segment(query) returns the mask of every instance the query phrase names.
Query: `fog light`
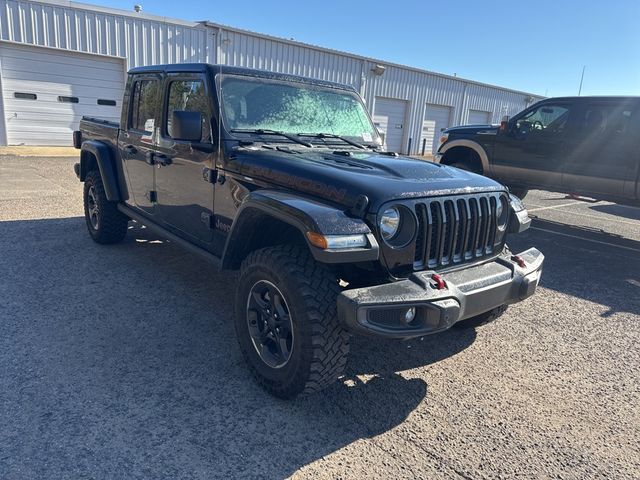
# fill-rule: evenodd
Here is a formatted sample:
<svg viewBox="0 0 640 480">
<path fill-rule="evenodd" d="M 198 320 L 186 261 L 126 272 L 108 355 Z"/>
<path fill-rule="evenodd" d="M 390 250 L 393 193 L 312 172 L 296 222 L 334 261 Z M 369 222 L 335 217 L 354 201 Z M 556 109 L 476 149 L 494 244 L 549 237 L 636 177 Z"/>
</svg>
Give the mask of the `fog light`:
<svg viewBox="0 0 640 480">
<path fill-rule="evenodd" d="M 411 323 L 414 319 L 416 314 L 416 310 L 415 307 L 410 307 L 406 312 L 404 318 L 405 316 L 405 321 L 407 324 Z"/>
</svg>

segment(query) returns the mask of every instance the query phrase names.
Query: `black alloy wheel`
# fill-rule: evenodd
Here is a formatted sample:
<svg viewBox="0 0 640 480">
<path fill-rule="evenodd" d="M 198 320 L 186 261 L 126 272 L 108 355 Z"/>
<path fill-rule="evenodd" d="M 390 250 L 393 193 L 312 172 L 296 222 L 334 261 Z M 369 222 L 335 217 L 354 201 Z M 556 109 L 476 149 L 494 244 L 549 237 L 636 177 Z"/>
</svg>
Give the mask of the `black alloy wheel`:
<svg viewBox="0 0 640 480">
<path fill-rule="evenodd" d="M 289 307 L 281 291 L 272 283 L 266 280 L 261 280 L 254 284 L 249 293 L 247 301 L 246 314 L 248 328 L 254 348 L 263 362 L 271 368 L 280 368 L 286 365 L 291 356 L 294 340 L 293 325 Z"/>
</svg>

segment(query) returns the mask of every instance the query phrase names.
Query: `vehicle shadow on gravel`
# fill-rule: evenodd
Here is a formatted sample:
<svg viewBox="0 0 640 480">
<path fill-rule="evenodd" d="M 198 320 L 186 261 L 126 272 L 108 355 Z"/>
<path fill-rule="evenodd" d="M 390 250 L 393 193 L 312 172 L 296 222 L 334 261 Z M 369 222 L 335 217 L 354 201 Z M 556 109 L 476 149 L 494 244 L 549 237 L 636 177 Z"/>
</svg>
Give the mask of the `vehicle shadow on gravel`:
<svg viewBox="0 0 640 480">
<path fill-rule="evenodd" d="M 538 218 L 534 218 L 531 229 L 516 237 L 510 239 L 509 244 L 513 251 L 520 251 L 534 245 L 546 255 L 540 286 L 547 288 L 604 306 L 606 310 L 599 315 L 608 317 L 620 312 L 640 313 L 640 297 L 638 287 L 640 283 L 640 242 L 604 231 L 576 226 Z"/>
<path fill-rule="evenodd" d="M 285 403 L 268 395 L 251 379 L 236 343 L 232 321 L 235 275 L 219 272 L 196 257 L 138 227 L 132 228 L 122 245 L 98 246 L 89 239 L 83 218 L 45 220 L 0 222 L 0 299 L 0 365 L 0 389 L 4 413 L 2 417 L 0 477 L 60 478 L 65 477 L 128 478 L 282 478 L 361 439 L 370 439 L 401 424 L 422 403 L 429 401 L 429 386 L 422 378 L 407 378 L 398 372 L 435 363 L 466 349 L 475 339 L 474 329 L 450 332 L 407 342 L 354 338 L 346 376 L 324 392 Z M 387 457 L 393 463 L 392 455 L 370 446 L 367 454 Z"/>
</svg>

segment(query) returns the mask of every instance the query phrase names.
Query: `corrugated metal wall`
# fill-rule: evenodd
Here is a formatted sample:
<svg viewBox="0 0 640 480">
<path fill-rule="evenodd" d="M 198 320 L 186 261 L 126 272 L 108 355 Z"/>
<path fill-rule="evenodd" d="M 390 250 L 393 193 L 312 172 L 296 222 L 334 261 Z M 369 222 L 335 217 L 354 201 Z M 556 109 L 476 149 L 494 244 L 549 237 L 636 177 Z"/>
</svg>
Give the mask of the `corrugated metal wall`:
<svg viewBox="0 0 640 480">
<path fill-rule="evenodd" d="M 405 151 L 411 138 L 412 154 L 419 151 L 419 143 L 426 104 L 449 106 L 453 109 L 452 124 L 465 124 L 470 109 L 491 112 L 492 122 L 499 122 L 503 115 L 516 113 L 540 97 L 401 66 L 313 46 L 209 23 L 198 24 L 131 12 L 124 12 L 60 0 L 38 2 L 23 0 L 0 0 L 0 40 L 127 58 L 127 68 L 160 63 L 205 62 L 250 67 L 306 76 L 352 85 L 362 94 L 370 111 L 374 111 L 376 97 L 402 99 L 409 103 L 403 142 Z M 375 75 L 371 70 L 377 63 L 387 67 L 383 75 Z"/>
<path fill-rule="evenodd" d="M 44 3 L 16 0 L 0 0 L 0 40 L 57 48 L 89 53 L 123 57 L 127 59 L 127 68 L 162 63 L 175 63 L 212 61 L 207 52 L 215 52 L 214 37 L 208 29 L 201 25 L 187 22 L 167 21 L 159 17 L 142 16 L 139 18 L 100 11 L 89 10 L 90 6 L 68 2 Z"/>
</svg>

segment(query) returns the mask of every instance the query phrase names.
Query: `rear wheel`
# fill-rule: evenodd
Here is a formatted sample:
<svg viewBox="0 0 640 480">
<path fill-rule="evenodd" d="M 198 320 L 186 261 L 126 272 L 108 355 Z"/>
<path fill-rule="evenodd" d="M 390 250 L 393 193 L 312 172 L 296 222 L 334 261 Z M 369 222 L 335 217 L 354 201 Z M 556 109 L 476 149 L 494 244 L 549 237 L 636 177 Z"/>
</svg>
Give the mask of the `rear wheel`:
<svg viewBox="0 0 640 480">
<path fill-rule="evenodd" d="M 235 327 L 241 351 L 254 377 L 268 392 L 280 398 L 289 399 L 298 395 L 319 391 L 335 381 L 344 369 L 349 349 L 349 336 L 339 323 L 336 310 L 336 300 L 340 290 L 336 277 L 323 265 L 316 263 L 305 249 L 297 246 L 288 245 L 264 248 L 251 253 L 242 264 L 236 295 Z"/>
<path fill-rule="evenodd" d="M 84 205 L 85 219 L 88 231 L 94 241 L 103 244 L 110 244 L 117 243 L 123 240 L 126 234 L 129 219 L 117 209 L 117 202 L 108 201 L 105 192 L 100 172 L 96 170 L 92 170 L 86 176 L 84 184 Z"/>
</svg>

